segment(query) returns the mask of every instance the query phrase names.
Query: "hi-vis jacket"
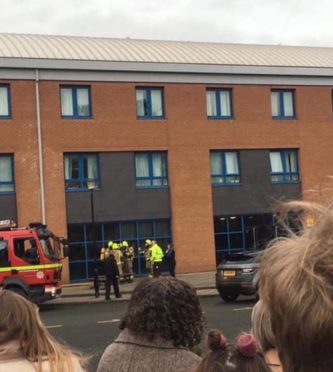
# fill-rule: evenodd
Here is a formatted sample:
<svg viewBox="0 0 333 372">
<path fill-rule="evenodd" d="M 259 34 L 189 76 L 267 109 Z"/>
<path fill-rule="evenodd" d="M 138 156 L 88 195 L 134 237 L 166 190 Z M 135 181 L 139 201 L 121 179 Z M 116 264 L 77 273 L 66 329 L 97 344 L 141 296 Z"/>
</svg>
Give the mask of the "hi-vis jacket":
<svg viewBox="0 0 333 372">
<path fill-rule="evenodd" d="M 158 262 L 162 262 L 164 255 L 162 248 L 157 244 L 156 243 L 150 248 L 151 254 L 150 258 L 152 263 Z"/>
</svg>

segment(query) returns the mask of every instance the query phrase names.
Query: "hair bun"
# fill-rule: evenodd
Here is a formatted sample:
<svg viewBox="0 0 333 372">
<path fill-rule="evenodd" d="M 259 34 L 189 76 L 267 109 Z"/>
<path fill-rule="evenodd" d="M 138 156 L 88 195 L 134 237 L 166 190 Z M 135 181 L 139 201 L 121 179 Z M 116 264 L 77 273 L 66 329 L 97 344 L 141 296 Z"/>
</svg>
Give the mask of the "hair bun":
<svg viewBox="0 0 333 372">
<path fill-rule="evenodd" d="M 249 333 L 243 333 L 237 338 L 236 345 L 237 350 L 245 357 L 254 357 L 257 353 L 258 352 L 257 343 L 253 335 Z"/>
<path fill-rule="evenodd" d="M 209 348 L 214 351 L 219 350 L 226 350 L 227 342 L 226 338 L 225 337 L 219 330 L 215 329 L 208 332 L 207 343 Z"/>
</svg>

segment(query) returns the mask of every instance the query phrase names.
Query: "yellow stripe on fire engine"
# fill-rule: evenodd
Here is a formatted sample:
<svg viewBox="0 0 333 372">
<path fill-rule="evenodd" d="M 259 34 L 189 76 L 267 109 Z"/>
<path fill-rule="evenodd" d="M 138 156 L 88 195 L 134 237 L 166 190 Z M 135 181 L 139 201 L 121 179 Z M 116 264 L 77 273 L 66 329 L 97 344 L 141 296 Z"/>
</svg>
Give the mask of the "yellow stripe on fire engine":
<svg viewBox="0 0 333 372">
<path fill-rule="evenodd" d="M 59 263 L 54 263 L 52 264 L 36 265 L 18 266 L 4 267 L 0 267 L 0 272 L 8 272 L 12 270 L 23 271 L 39 270 L 57 268 L 61 268 L 63 264 Z"/>
</svg>

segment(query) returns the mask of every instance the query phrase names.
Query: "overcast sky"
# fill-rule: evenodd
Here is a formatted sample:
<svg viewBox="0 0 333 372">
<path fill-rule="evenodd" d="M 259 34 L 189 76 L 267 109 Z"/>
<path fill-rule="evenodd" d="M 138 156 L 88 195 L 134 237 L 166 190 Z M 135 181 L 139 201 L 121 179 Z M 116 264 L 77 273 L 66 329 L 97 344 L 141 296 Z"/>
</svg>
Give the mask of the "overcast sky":
<svg viewBox="0 0 333 372">
<path fill-rule="evenodd" d="M 136 38 L 149 39 L 203 41 L 241 43 L 275 44 L 290 45 L 333 46 L 333 0 L 0 0 L 0 32 L 51 34 Z"/>
</svg>

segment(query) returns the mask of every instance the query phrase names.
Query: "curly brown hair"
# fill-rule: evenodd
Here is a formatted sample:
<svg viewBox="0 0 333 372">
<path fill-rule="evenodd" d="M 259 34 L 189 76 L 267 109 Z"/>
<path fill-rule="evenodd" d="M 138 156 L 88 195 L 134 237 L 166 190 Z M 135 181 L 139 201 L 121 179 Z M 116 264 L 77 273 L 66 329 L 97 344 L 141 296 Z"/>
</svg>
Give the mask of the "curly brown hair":
<svg viewBox="0 0 333 372">
<path fill-rule="evenodd" d="M 195 289 L 185 282 L 176 278 L 157 278 L 153 279 L 149 278 L 142 280 L 136 287 L 132 295 L 127 311 L 120 324 L 120 329 L 126 328 L 136 335 L 152 340 L 157 337 L 172 341 L 175 347 L 182 346 L 190 348 L 200 343 L 202 336 L 204 323 L 204 319 L 198 296 L 196 294 Z"/>
</svg>

